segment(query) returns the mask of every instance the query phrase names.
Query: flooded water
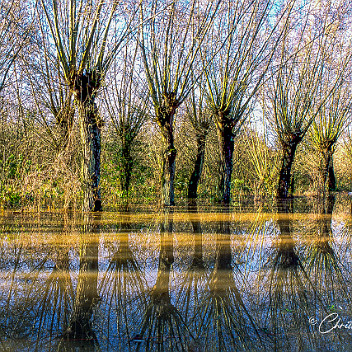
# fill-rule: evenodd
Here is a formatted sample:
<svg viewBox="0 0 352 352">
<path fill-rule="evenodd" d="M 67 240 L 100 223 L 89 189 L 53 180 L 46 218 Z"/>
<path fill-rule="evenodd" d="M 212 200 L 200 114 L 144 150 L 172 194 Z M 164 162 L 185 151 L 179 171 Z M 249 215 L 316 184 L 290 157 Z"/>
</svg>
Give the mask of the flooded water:
<svg viewBox="0 0 352 352">
<path fill-rule="evenodd" d="M 27 213 L 3 212 L 0 218 L 0 351 L 287 351 L 352 351 L 352 331 L 351 278 L 352 268 L 351 245 L 352 217 L 347 203 L 321 206 L 313 203 L 312 207 L 305 207 L 303 212 L 291 212 L 288 206 L 269 212 L 259 208 L 237 209 L 205 208 L 192 209 L 178 208 L 159 211 L 147 211 L 91 214 L 85 215 L 57 212 Z"/>
</svg>

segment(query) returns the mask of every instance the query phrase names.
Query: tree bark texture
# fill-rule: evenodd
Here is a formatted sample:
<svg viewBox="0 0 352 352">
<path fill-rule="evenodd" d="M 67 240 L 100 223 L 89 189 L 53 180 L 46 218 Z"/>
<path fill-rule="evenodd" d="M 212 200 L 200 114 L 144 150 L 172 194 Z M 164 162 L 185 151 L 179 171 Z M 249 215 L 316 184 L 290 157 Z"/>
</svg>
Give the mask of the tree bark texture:
<svg viewBox="0 0 352 352">
<path fill-rule="evenodd" d="M 174 182 L 175 176 L 176 156 L 177 152 L 174 143 L 173 126 L 173 115 L 167 114 L 162 117 L 162 121 L 159 125 L 161 129 L 163 146 L 162 147 L 162 164 L 161 177 L 162 197 L 161 202 L 166 206 L 171 206 L 175 205 L 174 194 Z"/>
<path fill-rule="evenodd" d="M 95 103 L 95 94 L 100 86 L 100 77 L 98 73 L 94 72 L 85 72 L 75 76 L 73 80 L 71 89 L 73 89 L 79 108 L 79 120 L 82 151 L 82 163 L 81 178 L 83 193 L 83 211 L 100 211 L 102 208 L 100 190 L 99 186 L 100 182 L 100 165 L 101 143 L 101 121 L 100 121 L 97 107 Z"/>
<path fill-rule="evenodd" d="M 206 135 L 202 134 L 201 135 L 197 135 L 197 153 L 193 171 L 190 178 L 188 186 L 188 200 L 190 203 L 194 203 L 197 198 L 197 190 L 199 182 L 202 172 L 204 163 L 205 149 Z"/>
<path fill-rule="evenodd" d="M 283 148 L 283 152 L 281 162 L 281 167 L 279 176 L 279 180 L 277 194 L 277 198 L 287 198 L 289 195 L 289 191 L 291 184 L 291 171 L 295 155 L 296 150 L 299 142 L 300 142 L 301 138 L 295 137 L 297 138 L 291 138 L 291 141 L 287 143 L 282 143 Z"/>
<path fill-rule="evenodd" d="M 80 130 L 82 150 L 82 167 L 81 171 L 83 194 L 83 211 L 101 211 L 102 207 L 101 202 L 101 195 L 99 186 L 100 182 L 100 166 L 101 144 L 101 128 L 99 125 L 97 108 L 94 102 L 80 104 Z"/>
<path fill-rule="evenodd" d="M 220 150 L 220 164 L 219 195 L 219 199 L 221 203 L 226 205 L 230 203 L 231 199 L 231 181 L 233 166 L 234 137 L 231 124 L 223 123 L 218 121 L 217 126 L 218 138 Z"/>
<path fill-rule="evenodd" d="M 171 206 L 175 205 L 174 194 L 174 186 L 176 159 L 177 152 L 174 143 L 173 127 L 176 110 L 179 105 L 179 103 L 174 92 L 166 93 L 165 91 L 160 106 L 156 107 L 156 119 L 162 135 L 162 149 L 161 172 L 161 185 L 162 193 L 161 204 L 167 206 Z"/>
</svg>

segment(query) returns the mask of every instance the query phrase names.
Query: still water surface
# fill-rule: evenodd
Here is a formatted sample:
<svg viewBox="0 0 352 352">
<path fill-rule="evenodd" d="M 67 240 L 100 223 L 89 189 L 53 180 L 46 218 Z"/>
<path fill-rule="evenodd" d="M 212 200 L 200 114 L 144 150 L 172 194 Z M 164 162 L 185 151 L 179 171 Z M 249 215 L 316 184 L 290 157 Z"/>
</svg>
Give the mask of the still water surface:
<svg viewBox="0 0 352 352">
<path fill-rule="evenodd" d="M 352 334 L 351 275 L 352 271 L 351 242 L 352 219 L 347 204 L 315 204 L 310 206 L 294 212 L 289 204 L 269 212 L 256 207 L 245 209 L 200 208 L 196 209 L 178 208 L 159 211 L 148 211 L 90 214 L 85 215 L 59 212 L 26 213 L 6 212 L 0 215 L 0 351 L 276 351 L 352 351 Z"/>
</svg>

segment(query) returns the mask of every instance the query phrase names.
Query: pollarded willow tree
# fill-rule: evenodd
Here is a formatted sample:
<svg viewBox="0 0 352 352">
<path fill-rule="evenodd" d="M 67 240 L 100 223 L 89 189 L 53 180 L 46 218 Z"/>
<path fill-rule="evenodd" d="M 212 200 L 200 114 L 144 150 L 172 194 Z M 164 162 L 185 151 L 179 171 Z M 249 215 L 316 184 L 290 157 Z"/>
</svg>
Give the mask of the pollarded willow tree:
<svg viewBox="0 0 352 352">
<path fill-rule="evenodd" d="M 288 198 L 291 185 L 291 171 L 297 147 L 329 97 L 339 86 L 341 82 L 341 69 L 347 64 L 345 59 L 336 66 L 332 65 L 330 59 L 336 47 L 336 42 L 327 34 L 327 30 L 331 24 L 329 17 L 324 15 L 319 16 L 309 4 L 307 9 L 300 9 L 299 16 L 292 16 L 290 20 L 290 29 L 286 31 L 282 41 L 276 72 L 268 83 L 268 100 L 270 108 L 266 110 L 273 122 L 282 150 L 281 162 L 277 194 L 277 198 Z M 334 69 L 334 79 L 328 74 Z"/>
<path fill-rule="evenodd" d="M 327 190 L 329 192 L 336 190 L 336 181 L 333 162 L 333 157 L 335 150 L 336 143 L 350 120 L 350 116 L 352 105 L 352 98 L 350 90 L 350 82 L 344 82 L 338 85 L 337 89 L 329 97 L 319 112 L 310 130 L 309 137 L 313 147 L 320 157 L 320 161 L 318 170 L 319 180 L 318 190 L 321 195 L 325 195 Z"/>
<path fill-rule="evenodd" d="M 187 97 L 192 89 L 195 80 L 191 78 L 197 67 L 202 70 L 198 65 L 200 60 L 199 54 L 201 45 L 207 45 L 205 38 L 217 11 L 220 1 L 216 0 L 205 2 L 198 0 L 185 1 L 181 0 L 146 0 L 141 3 L 140 10 L 140 21 L 146 25 L 140 27 L 139 41 L 152 103 L 155 111 L 155 119 L 161 132 L 162 146 L 161 184 L 162 192 L 161 202 L 165 205 L 174 205 L 174 186 L 176 151 L 174 143 L 174 121 L 177 109 Z M 145 22 L 147 17 L 151 18 Z"/>
<path fill-rule="evenodd" d="M 222 2 L 220 10 L 209 37 L 209 45 L 202 47 L 202 55 L 207 84 L 208 107 L 211 109 L 217 130 L 220 153 L 219 188 L 218 200 L 224 204 L 229 204 L 231 199 L 231 181 L 233 165 L 234 138 L 249 115 L 251 104 L 255 95 L 261 86 L 280 40 L 292 7 L 291 2 L 280 4 L 276 1 L 268 0 L 262 1 L 244 0 L 234 3 L 230 0 Z"/>
<path fill-rule="evenodd" d="M 104 100 L 103 105 L 111 120 L 114 131 L 118 139 L 119 145 L 117 155 L 117 159 L 119 171 L 119 178 L 123 200 L 127 201 L 128 199 L 132 173 L 135 162 L 133 154 L 136 148 L 136 143 L 137 137 L 143 125 L 149 116 L 149 96 L 146 82 L 140 65 L 139 48 L 138 42 L 133 42 L 134 47 L 126 46 L 120 62 L 116 62 L 110 72 L 110 74 L 107 78 L 107 86 L 104 92 Z"/>
<path fill-rule="evenodd" d="M 321 81 L 322 91 L 329 91 L 331 83 L 337 81 L 335 87 L 322 106 L 309 131 L 309 139 L 314 149 L 318 154 L 320 158 L 318 170 L 319 181 L 318 184 L 318 190 L 321 195 L 325 197 L 326 191 L 330 192 L 336 190 L 336 180 L 334 170 L 333 159 L 336 143 L 350 120 L 350 115 L 352 106 L 351 83 L 351 69 L 350 65 L 351 55 L 351 41 L 345 39 L 345 28 L 344 18 L 347 12 L 345 6 L 340 6 L 338 9 L 339 16 L 334 15 L 333 11 L 325 11 L 329 17 L 329 24 L 325 30 L 325 34 L 333 44 L 333 49 L 327 63 L 330 67 L 326 74 L 326 79 Z"/>
<path fill-rule="evenodd" d="M 46 21 L 45 25 L 51 38 L 49 44 L 53 45 L 63 70 L 65 81 L 73 93 L 75 101 L 78 107 L 82 152 L 82 162 L 81 179 L 83 195 L 83 211 L 101 211 L 100 172 L 101 132 L 103 122 L 99 114 L 95 100 L 104 78 L 108 70 L 116 56 L 127 34 L 131 32 L 131 25 L 135 12 L 132 1 L 126 4 L 115 1 L 93 0 L 41 0 L 41 7 L 38 12 L 41 21 Z"/>
</svg>

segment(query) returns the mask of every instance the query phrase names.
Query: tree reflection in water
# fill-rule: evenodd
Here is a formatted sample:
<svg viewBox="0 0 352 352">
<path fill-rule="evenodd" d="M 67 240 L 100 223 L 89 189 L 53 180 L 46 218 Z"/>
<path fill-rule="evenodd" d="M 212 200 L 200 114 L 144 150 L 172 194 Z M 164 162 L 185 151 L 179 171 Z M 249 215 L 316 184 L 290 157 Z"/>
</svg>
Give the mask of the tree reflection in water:
<svg viewBox="0 0 352 352">
<path fill-rule="evenodd" d="M 313 283 L 320 295 L 324 305 L 325 309 L 324 311 L 317 309 L 316 316 L 320 321 L 329 313 L 337 312 L 345 314 L 346 307 L 350 307 L 352 302 L 348 290 L 348 278 L 342 262 L 335 250 L 336 246 L 334 241 L 331 222 L 332 222 L 332 214 L 335 202 L 335 197 L 331 196 L 317 204 L 318 216 L 315 221 L 313 231 L 313 238 L 310 244 L 305 248 L 306 258 L 306 265 L 307 271 L 310 276 Z M 341 331 L 336 331 L 335 336 L 339 337 Z"/>
<path fill-rule="evenodd" d="M 141 348 L 143 343 L 146 351 L 182 351 L 186 350 L 186 342 L 189 338 L 189 331 L 179 311 L 174 305 L 171 300 L 170 291 L 170 278 L 171 268 L 174 262 L 173 229 L 173 209 L 165 209 L 163 219 L 160 224 L 160 243 L 159 262 L 156 281 L 150 293 L 150 297 L 144 313 L 143 321 L 141 325 L 140 332 L 135 336 L 134 340 L 137 344 L 137 351 Z"/>
<path fill-rule="evenodd" d="M 135 254 L 130 247 L 129 231 L 131 230 L 130 222 L 121 222 L 120 227 L 120 231 L 117 235 L 118 240 L 118 244 L 113 244 L 111 259 L 109 261 L 108 266 L 99 285 L 99 292 L 102 299 L 102 304 L 101 308 L 105 322 L 106 336 L 110 346 L 115 335 L 118 337 L 119 345 L 128 348 L 126 343 L 132 340 L 133 326 L 139 323 L 135 321 L 140 315 L 140 312 L 145 309 L 146 301 L 146 281 L 144 275 L 139 265 Z"/>
<path fill-rule="evenodd" d="M 281 206 L 279 214 L 240 214 L 226 209 L 220 213 L 186 213 L 170 209 L 163 212 L 161 224 L 155 224 L 155 214 L 122 214 L 122 221 L 107 213 L 86 215 L 82 226 L 77 228 L 77 218 L 71 219 L 64 214 L 47 214 L 38 220 L 32 215 L 21 214 L 17 219 L 10 217 L 11 226 L 5 229 L 1 237 L 0 318 L 0 350 L 19 351 L 201 351 L 275 351 L 350 350 L 351 336 L 349 329 L 337 329 L 329 334 L 320 334 L 317 325 L 309 323 L 311 317 L 319 322 L 329 313 L 338 313 L 345 324 L 352 318 L 350 291 L 350 235 L 349 218 L 332 215 L 333 202 L 321 204 L 315 214 L 293 214 L 290 205 Z M 107 232 L 100 233 L 102 224 Z"/>
<path fill-rule="evenodd" d="M 63 332 L 62 339 L 59 345 L 59 349 L 63 351 L 68 350 L 72 350 L 79 347 L 97 346 L 98 344 L 96 333 L 92 327 L 92 317 L 94 308 L 100 299 L 97 289 L 98 275 L 98 256 L 100 213 L 85 213 L 83 221 L 83 230 L 80 237 L 79 254 L 79 269 L 75 300 L 67 329 Z"/>
<path fill-rule="evenodd" d="M 186 323 L 188 324 L 195 315 L 195 311 L 199 305 L 203 293 L 207 275 L 206 268 L 203 257 L 203 237 L 202 228 L 195 201 L 193 201 L 192 206 L 189 206 L 188 210 L 190 214 L 189 216 L 193 232 L 193 239 L 194 243 L 192 260 L 188 269 L 184 274 L 184 278 L 180 284 L 180 290 L 178 296 L 177 305 L 179 306 Z"/>
<path fill-rule="evenodd" d="M 7 247 L 8 251 L 6 255 L 7 265 L 11 267 L 10 288 L 7 292 L 6 304 L 1 311 L 1 325 L 6 333 L 1 335 L 0 340 L 6 339 L 4 350 L 10 350 L 33 349 L 38 350 L 42 348 L 51 349 L 55 348 L 54 339 L 67 323 L 69 311 L 72 306 L 73 288 L 69 271 L 69 249 L 65 240 L 71 230 L 71 219 L 65 214 L 62 225 L 61 218 L 58 222 L 54 215 L 51 219 L 53 228 L 58 228 L 58 234 L 53 233 L 50 239 L 50 243 L 43 246 L 38 250 L 37 238 L 42 235 L 43 228 L 34 223 L 31 214 L 20 220 L 30 223 L 27 229 L 28 233 L 21 234 L 16 240 L 10 240 L 6 246 L 2 245 L 2 249 Z M 26 339 L 34 339 L 30 344 Z M 28 236 L 33 242 L 28 241 Z"/>
<path fill-rule="evenodd" d="M 196 271 L 204 271 L 205 265 L 203 259 L 203 236 L 201 223 L 200 218 L 196 215 L 198 215 L 198 211 L 197 206 L 193 200 L 193 207 L 189 207 L 189 211 L 191 211 L 190 219 L 193 231 L 194 236 L 194 253 L 191 265 L 190 270 L 194 272 Z"/>
<path fill-rule="evenodd" d="M 333 248 L 334 242 L 332 235 L 331 224 L 333 207 L 335 200 L 333 197 L 329 199 L 327 207 L 325 203 L 318 203 L 318 212 L 320 215 L 315 221 L 314 234 L 313 232 L 314 238 L 310 245 L 306 247 L 307 257 L 307 262 L 306 267 L 311 276 L 315 286 L 322 292 L 324 291 L 331 294 L 331 297 L 326 297 L 328 305 L 334 304 L 335 300 L 334 293 L 340 291 L 338 292 L 348 293 L 345 291 L 346 283 L 340 267 L 341 263 Z"/>
<path fill-rule="evenodd" d="M 267 297 L 265 301 L 267 305 L 263 312 L 261 321 L 263 328 L 267 335 L 268 344 L 274 350 L 280 351 L 284 349 L 306 350 L 308 345 L 314 349 L 313 330 L 314 326 L 309 325 L 310 311 L 309 307 L 313 297 L 319 301 L 319 294 L 310 280 L 302 261 L 301 254 L 296 247 L 296 242 L 292 234 L 292 204 L 287 203 L 287 200 L 278 203 L 278 217 L 277 222 L 278 228 L 277 241 L 275 245 L 276 252 L 272 258 L 268 258 L 269 269 L 266 269 L 262 274 L 264 291 L 263 294 L 267 293 Z"/>
<path fill-rule="evenodd" d="M 72 219 L 67 212 L 64 216 L 64 227 L 62 232 L 49 250 L 52 255 L 53 266 L 52 271 L 45 281 L 42 286 L 35 285 L 42 290 L 34 294 L 39 298 L 35 318 L 38 323 L 36 328 L 37 334 L 36 347 L 40 349 L 40 344 L 44 334 L 49 334 L 49 343 L 57 337 L 58 332 L 66 328 L 69 322 L 69 317 L 73 306 L 74 290 L 70 273 L 70 268 L 69 247 L 66 245 L 65 240 L 71 230 Z"/>
<path fill-rule="evenodd" d="M 211 351 L 249 350 L 253 349 L 255 345 L 261 346 L 261 339 L 256 328 L 256 325 L 244 299 L 241 292 L 236 285 L 245 278 L 238 279 L 241 274 L 238 268 L 234 268 L 231 246 L 231 239 L 230 222 L 228 218 L 228 207 L 223 210 L 223 220 L 218 222 L 218 230 L 216 236 L 216 245 L 215 262 L 214 267 L 209 277 L 202 300 L 200 302 L 194 318 L 194 323 L 197 334 L 197 340 L 202 342 L 202 350 Z"/>
</svg>

